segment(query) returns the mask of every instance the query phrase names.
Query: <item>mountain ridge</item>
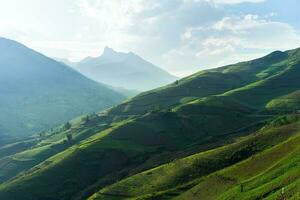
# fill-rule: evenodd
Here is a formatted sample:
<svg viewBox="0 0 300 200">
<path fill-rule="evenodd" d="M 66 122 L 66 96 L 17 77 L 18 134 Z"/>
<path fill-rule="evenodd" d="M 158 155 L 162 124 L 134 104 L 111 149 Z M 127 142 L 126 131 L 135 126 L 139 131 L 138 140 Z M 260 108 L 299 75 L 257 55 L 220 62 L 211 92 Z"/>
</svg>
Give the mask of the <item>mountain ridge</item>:
<svg viewBox="0 0 300 200">
<path fill-rule="evenodd" d="M 97 57 L 89 57 L 84 59 L 76 64 L 75 64 L 74 68 L 86 76 L 94 80 L 116 87 L 122 87 L 126 89 L 136 90 L 143 91 L 151 89 L 174 81 L 178 78 L 160 68 L 145 60 L 132 52 L 126 53 L 113 51 L 115 50 L 106 46 L 101 56 Z"/>
<path fill-rule="evenodd" d="M 99 110 L 99 111 L 125 99 L 123 96 L 112 90 L 83 76 L 73 69 L 39 53 L 15 41 L 2 38 L 0 40 L 0 50 L 2 53 L 0 59 L 0 92 L 1 90 L 0 106 L 3 113 L 0 117 L 3 131 L 17 135 L 24 135 L 52 127 L 71 119 L 78 115 Z"/>
</svg>

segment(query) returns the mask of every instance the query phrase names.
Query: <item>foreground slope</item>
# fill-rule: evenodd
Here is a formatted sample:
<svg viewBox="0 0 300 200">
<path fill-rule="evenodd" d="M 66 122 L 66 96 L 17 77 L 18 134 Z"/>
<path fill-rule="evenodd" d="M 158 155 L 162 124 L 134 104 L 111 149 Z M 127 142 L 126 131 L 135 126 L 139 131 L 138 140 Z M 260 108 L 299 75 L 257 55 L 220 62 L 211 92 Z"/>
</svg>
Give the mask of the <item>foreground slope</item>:
<svg viewBox="0 0 300 200">
<path fill-rule="evenodd" d="M 298 131 L 296 135 L 283 142 L 278 143 L 277 145 L 242 162 L 225 169 L 212 174 L 199 180 L 198 184 L 188 191 L 177 198 L 178 199 L 200 199 L 204 197 L 208 199 L 286 199 L 294 197 L 299 199 L 299 189 L 300 173 L 299 169 L 300 153 L 300 149 L 299 124 L 298 126 Z M 287 129 L 283 134 L 289 134 L 293 130 Z"/>
<path fill-rule="evenodd" d="M 40 54 L 14 41 L 2 38 L 0 38 L 0 50 L 1 54 L 0 59 L 0 133 L 15 135 L 27 135 L 31 133 L 56 126 L 81 114 L 102 110 L 120 102 L 124 99 L 123 96 L 104 86 L 86 78 L 74 70 L 66 66 Z"/>
<path fill-rule="evenodd" d="M 171 199 L 175 197 L 178 199 L 217 199 L 221 196 L 226 196 L 225 191 L 228 196 L 224 199 L 241 199 L 247 195 L 246 191 L 249 192 L 256 187 L 249 182 L 259 181 L 256 183 L 263 185 L 263 181 L 259 182 L 265 174 L 280 170 L 282 174 L 290 172 L 281 170 L 288 164 L 290 164 L 291 171 L 300 166 L 295 162 L 299 162 L 300 132 L 299 116 L 287 116 L 285 124 L 274 125 L 283 118 L 278 118 L 255 134 L 241 139 L 232 144 L 226 145 L 222 147 L 207 151 L 184 158 L 135 175 L 103 189 L 89 199 L 109 199 L 113 197 L 136 199 Z M 278 185 L 274 184 L 273 187 L 279 190 L 286 185 Z M 289 184 L 298 180 L 300 174 L 298 172 L 298 178 L 291 179 Z M 271 188 L 266 188 L 260 192 L 266 194 Z M 259 194 L 253 194 L 253 198 L 257 198 Z M 241 184 L 243 188 L 242 193 L 240 190 Z M 251 190 L 246 188 L 251 185 Z M 265 182 L 272 181 L 272 180 L 265 180 Z M 253 179 L 256 175 L 260 175 Z M 240 193 L 240 198 L 237 193 Z"/>
<path fill-rule="evenodd" d="M 102 114 L 98 123 L 106 123 L 107 127 L 102 131 L 97 129 L 92 136 L 57 154 L 27 171 L 6 182 L 0 186 L 0 198 L 31 200 L 48 199 L 55 200 L 84 199 L 103 188 L 120 180 L 151 168 L 197 153 L 202 152 L 222 146 L 233 143 L 237 138 L 254 133 L 279 114 L 283 110 L 269 109 L 267 105 L 280 97 L 292 94 L 300 89 L 300 81 L 299 49 L 287 52 L 275 52 L 260 59 L 228 66 L 199 73 L 162 88 L 142 94 L 121 105 L 115 107 Z M 250 156 L 254 153 L 261 152 L 274 145 L 279 144 L 283 140 L 271 142 L 266 139 L 266 144 L 261 146 L 255 146 L 252 152 L 252 145 L 248 149 L 241 145 L 241 153 L 236 148 L 231 151 L 234 155 L 229 154 L 227 162 L 213 162 L 216 170 L 232 165 Z M 175 186 L 181 186 L 180 178 L 176 182 Z M 226 152 L 220 150 L 221 160 Z M 161 94 L 166 101 L 159 101 Z M 290 135 L 283 132 L 283 139 Z M 284 112 L 296 112 L 295 108 Z M 213 168 L 206 171 L 207 174 L 212 172 Z M 150 103 L 142 106 L 138 103 Z M 168 179 L 173 180 L 172 174 Z M 158 191 L 149 190 L 150 193 Z"/>
</svg>

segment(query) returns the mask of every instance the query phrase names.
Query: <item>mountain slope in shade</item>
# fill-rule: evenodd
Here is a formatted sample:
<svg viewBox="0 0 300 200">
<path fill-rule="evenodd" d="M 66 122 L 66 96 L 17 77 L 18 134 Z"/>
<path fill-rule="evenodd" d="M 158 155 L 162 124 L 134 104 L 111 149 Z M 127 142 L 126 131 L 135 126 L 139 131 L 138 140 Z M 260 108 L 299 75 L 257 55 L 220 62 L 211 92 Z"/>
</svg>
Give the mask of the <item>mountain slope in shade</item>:
<svg viewBox="0 0 300 200">
<path fill-rule="evenodd" d="M 102 110 L 122 101 L 123 96 L 112 90 L 83 76 L 76 71 L 65 65 L 55 61 L 16 42 L 8 39 L 0 38 L 0 126 L 0 130 L 3 134 L 18 135 L 24 135 L 55 126 L 82 114 Z"/>
<path fill-rule="evenodd" d="M 73 67 L 76 65 L 76 62 L 73 62 L 67 59 L 63 58 L 61 58 L 53 57 L 53 59 L 59 62 L 68 66 Z"/>
<path fill-rule="evenodd" d="M 176 77 L 157 67 L 138 56 L 133 53 L 125 53 L 117 52 L 110 48 L 106 47 L 103 53 L 100 57 L 94 58 L 89 57 L 76 64 L 75 69 L 77 70 L 86 76 L 96 81 L 110 85 L 116 87 L 121 87 L 127 89 L 134 90 L 143 91 L 155 88 L 172 82 L 176 80 Z"/>
</svg>

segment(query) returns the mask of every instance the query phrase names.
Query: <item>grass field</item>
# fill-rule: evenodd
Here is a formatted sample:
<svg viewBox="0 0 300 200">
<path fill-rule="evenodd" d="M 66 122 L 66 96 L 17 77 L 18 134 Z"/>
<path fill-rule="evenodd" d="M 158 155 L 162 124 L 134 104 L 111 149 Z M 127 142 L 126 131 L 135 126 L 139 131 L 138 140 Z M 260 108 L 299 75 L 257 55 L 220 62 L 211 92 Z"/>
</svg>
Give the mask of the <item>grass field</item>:
<svg viewBox="0 0 300 200">
<path fill-rule="evenodd" d="M 300 122 L 291 122 L 291 124 L 271 128 L 269 125 L 255 134 L 240 139 L 234 143 L 215 149 L 190 156 L 135 175 L 103 189 L 89 199 L 110 199 L 111 196 L 115 196 L 142 199 L 170 199 L 175 196 L 182 194 L 178 199 L 214 199 L 234 185 L 239 184 L 241 181 L 258 174 L 274 165 L 284 157 L 288 156 L 299 147 L 300 135 Z M 226 166 L 230 166 L 227 170 Z"/>
</svg>

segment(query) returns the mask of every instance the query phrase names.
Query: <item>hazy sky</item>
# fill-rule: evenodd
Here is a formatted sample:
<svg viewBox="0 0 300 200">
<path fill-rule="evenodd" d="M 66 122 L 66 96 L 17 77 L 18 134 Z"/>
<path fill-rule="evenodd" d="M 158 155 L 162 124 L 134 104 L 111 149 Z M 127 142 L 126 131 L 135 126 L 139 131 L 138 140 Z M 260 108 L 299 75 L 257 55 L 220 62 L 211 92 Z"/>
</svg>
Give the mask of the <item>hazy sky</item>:
<svg viewBox="0 0 300 200">
<path fill-rule="evenodd" d="M 283 50 L 300 47 L 300 0 L 295 0 L 25 0 L 0 0 L 0 36 L 17 40 L 49 56 L 54 57 L 66 58 L 77 61 L 87 56 L 99 56 L 106 45 L 120 51 L 133 51 L 146 59 L 176 75 L 183 76 L 207 68 L 215 67 L 239 61 L 258 57 L 274 50 Z"/>
</svg>

